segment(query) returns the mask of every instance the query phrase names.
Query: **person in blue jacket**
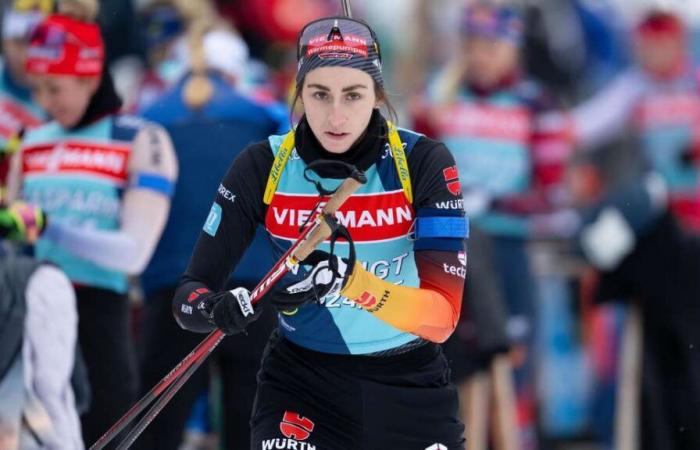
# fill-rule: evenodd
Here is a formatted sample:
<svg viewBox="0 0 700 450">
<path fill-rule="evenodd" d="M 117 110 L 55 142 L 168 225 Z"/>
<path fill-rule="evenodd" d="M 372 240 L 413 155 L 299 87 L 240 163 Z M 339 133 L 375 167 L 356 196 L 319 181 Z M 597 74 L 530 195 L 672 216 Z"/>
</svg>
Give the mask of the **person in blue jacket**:
<svg viewBox="0 0 700 450">
<path fill-rule="evenodd" d="M 219 184 L 231 160 L 250 143 L 287 130 L 289 125 L 285 106 L 274 103 L 264 103 L 240 93 L 236 87 L 241 66 L 245 65 L 247 49 L 240 38 L 227 29 L 213 29 L 198 36 L 192 36 L 189 59 L 191 72 L 144 111 L 143 116 L 164 126 L 172 137 L 179 162 L 183 170 L 177 183 L 169 221 L 151 262 L 142 276 L 142 286 L 146 296 L 142 369 L 142 385 L 145 393 L 201 341 L 202 337 L 179 328 L 171 314 L 171 302 L 181 274 L 185 271 L 203 221 L 209 212 L 209 205 L 200 201 L 215 191 L 225 193 L 226 189 Z M 248 425 L 262 352 L 275 320 L 271 309 L 262 320 L 263 324 L 248 334 L 224 340 L 215 357 L 223 376 L 225 447 L 231 449 L 248 448 L 250 434 Z M 142 449 L 178 448 L 186 421 L 194 403 L 209 379 L 207 371 L 200 369 L 146 431 L 139 441 Z M 272 253 L 262 235 L 258 236 L 233 276 L 237 283 L 252 288 L 272 265 Z"/>
</svg>

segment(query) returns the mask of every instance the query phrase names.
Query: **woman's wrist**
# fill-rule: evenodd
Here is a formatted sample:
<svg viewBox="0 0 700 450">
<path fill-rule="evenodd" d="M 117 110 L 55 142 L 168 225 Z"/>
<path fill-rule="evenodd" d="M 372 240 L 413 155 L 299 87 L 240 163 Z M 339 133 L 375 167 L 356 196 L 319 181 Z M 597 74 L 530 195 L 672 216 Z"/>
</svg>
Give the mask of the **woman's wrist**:
<svg viewBox="0 0 700 450">
<path fill-rule="evenodd" d="M 368 273 L 360 263 L 356 262 L 353 270 L 340 294 L 345 297 L 352 300 L 359 298 L 366 289 L 368 282 L 368 278 L 372 276 L 369 272 Z"/>
</svg>

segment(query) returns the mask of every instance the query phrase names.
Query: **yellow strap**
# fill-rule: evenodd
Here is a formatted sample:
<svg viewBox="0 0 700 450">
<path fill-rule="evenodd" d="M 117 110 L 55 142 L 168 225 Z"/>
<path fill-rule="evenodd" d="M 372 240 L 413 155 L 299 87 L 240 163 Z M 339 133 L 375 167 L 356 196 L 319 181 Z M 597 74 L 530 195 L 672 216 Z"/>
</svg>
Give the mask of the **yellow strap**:
<svg viewBox="0 0 700 450">
<path fill-rule="evenodd" d="M 12 154 L 18 151 L 21 145 L 22 140 L 20 134 L 15 134 L 7 140 L 6 145 L 5 151 L 9 154 Z"/>
<path fill-rule="evenodd" d="M 295 133 L 292 129 L 285 137 L 273 162 L 268 179 L 263 199 L 265 204 L 269 205 L 270 204 L 275 193 L 288 159 L 295 145 Z"/>
<path fill-rule="evenodd" d="M 413 200 L 411 182 L 406 155 L 396 126 L 387 120 L 388 132 L 388 139 L 399 178 L 403 191 L 408 201 L 412 204 Z M 295 135 L 293 129 L 285 137 L 273 162 L 267 182 L 263 200 L 265 204 L 269 205 L 276 191 L 284 169 L 295 144 Z"/>
<path fill-rule="evenodd" d="M 37 10 L 45 14 L 49 14 L 54 10 L 53 0 L 15 0 L 13 5 L 13 9 L 19 12 L 28 12 Z"/>
<path fill-rule="evenodd" d="M 399 136 L 396 126 L 391 122 L 387 120 L 388 130 L 389 130 L 388 135 L 389 143 L 399 178 L 403 191 L 408 201 L 412 204 L 413 200 L 411 182 L 407 160 L 402 142 Z"/>
</svg>

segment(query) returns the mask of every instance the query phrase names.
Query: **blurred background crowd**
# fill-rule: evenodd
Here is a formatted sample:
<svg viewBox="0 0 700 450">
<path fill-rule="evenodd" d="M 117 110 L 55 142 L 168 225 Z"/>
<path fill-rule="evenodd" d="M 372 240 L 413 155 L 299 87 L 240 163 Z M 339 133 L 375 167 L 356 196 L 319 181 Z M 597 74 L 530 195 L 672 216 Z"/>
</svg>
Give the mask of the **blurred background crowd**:
<svg viewBox="0 0 700 450">
<path fill-rule="evenodd" d="M 459 393 L 469 449 L 700 449 L 700 2 L 674 0 L 352 0 L 353 16 L 366 20 L 379 35 L 384 75 L 400 124 L 445 142 L 455 156 L 471 228 L 467 283 L 461 321 L 445 347 Z M 0 88 L 0 255 L 0 448 L 87 448 L 203 338 L 179 329 L 170 312 L 172 296 L 226 167 L 247 144 L 290 129 L 297 33 L 306 22 L 340 12 L 337 0 L 107 0 L 95 1 L 6 0 L 3 7 Z M 248 419 L 260 356 L 275 319 L 270 311 L 245 336 L 229 337 L 144 434 L 135 447 L 147 449 L 248 448 Z M 105 48 L 104 68 L 77 73 L 42 65 L 41 52 L 58 40 L 67 50 L 73 38 L 81 55 L 95 35 L 92 22 L 99 24 Z M 260 236 L 232 276 L 236 285 L 254 286 L 273 261 Z M 83 177 L 52 179 L 51 164 L 69 176 L 85 169 L 101 170 L 101 178 L 88 187 Z M 73 86 L 47 80 L 53 73 L 89 80 Z M 63 157 L 44 156 L 60 140 Z M 46 24 L 47 17 L 65 28 L 62 35 Z M 123 152 L 132 152 L 128 163 L 117 160 Z M 50 15 L 59 8 L 68 22 Z"/>
</svg>

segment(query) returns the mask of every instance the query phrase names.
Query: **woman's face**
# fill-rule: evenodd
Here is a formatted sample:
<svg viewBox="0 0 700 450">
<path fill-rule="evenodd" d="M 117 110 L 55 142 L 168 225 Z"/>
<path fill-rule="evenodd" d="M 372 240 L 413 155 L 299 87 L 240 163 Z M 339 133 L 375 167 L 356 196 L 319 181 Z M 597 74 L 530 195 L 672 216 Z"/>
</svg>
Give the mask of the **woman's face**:
<svg viewBox="0 0 700 450">
<path fill-rule="evenodd" d="M 42 75 L 31 77 L 32 90 L 35 100 L 46 112 L 64 128 L 69 128 L 77 124 L 82 117 L 87 108 L 89 103 L 99 84 L 99 79 L 95 77 L 83 78 L 74 76 Z"/>
<path fill-rule="evenodd" d="M 599 200 L 604 190 L 603 182 L 600 172 L 592 164 L 583 163 L 572 165 L 567 168 L 565 180 L 568 191 L 575 206 L 580 207 L 588 207 Z"/>
<path fill-rule="evenodd" d="M 635 44 L 635 55 L 641 67 L 652 74 L 665 75 L 673 74 L 673 72 L 679 68 L 683 61 L 687 52 L 685 42 L 677 37 L 663 36 L 655 36 L 653 37 L 637 37 Z"/>
<path fill-rule="evenodd" d="M 503 40 L 492 39 L 474 36 L 469 38 L 466 42 L 465 48 L 468 68 L 467 71 L 468 77 L 471 82 L 482 88 L 487 89 L 494 87 L 504 79 L 517 71 L 519 62 L 518 47 L 510 42 Z"/>
<path fill-rule="evenodd" d="M 332 153 L 340 154 L 346 152 L 362 135 L 367 127 L 375 107 L 378 107 L 378 100 L 375 93 L 374 81 L 370 75 L 363 71 L 357 69 L 342 67 L 321 67 L 311 71 L 306 75 L 303 85 L 301 99 L 307 120 L 314 134 L 324 149 Z"/>
</svg>

